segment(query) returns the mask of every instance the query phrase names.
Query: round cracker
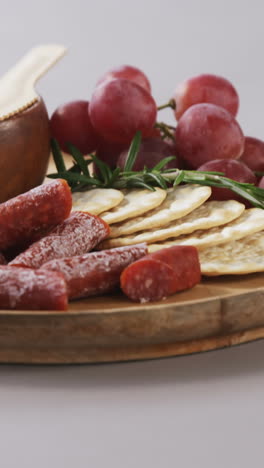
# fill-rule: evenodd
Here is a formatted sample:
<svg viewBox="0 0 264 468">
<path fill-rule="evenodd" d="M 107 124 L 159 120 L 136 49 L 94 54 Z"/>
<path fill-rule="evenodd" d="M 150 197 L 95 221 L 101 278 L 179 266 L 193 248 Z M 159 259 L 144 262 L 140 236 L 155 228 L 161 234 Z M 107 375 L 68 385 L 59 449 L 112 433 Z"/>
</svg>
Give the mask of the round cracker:
<svg viewBox="0 0 264 468">
<path fill-rule="evenodd" d="M 197 231 L 190 235 L 185 236 L 181 236 L 175 240 L 175 244 L 180 245 L 193 245 L 199 249 L 203 249 L 214 245 L 226 243 L 243 238 L 247 236 L 258 232 L 264 230 L 264 210 L 259 208 L 246 209 L 236 220 L 225 225 L 212 228 L 205 231 L 201 230 Z"/>
<path fill-rule="evenodd" d="M 264 232 L 260 230 L 260 232 L 253 234 L 242 239 L 241 240 L 215 246 L 209 248 L 200 252 L 199 253 L 202 274 L 207 276 L 245 274 L 260 272 L 264 271 Z"/>
<path fill-rule="evenodd" d="M 172 238 L 176 238 L 183 234 L 191 233 L 199 229 L 205 230 L 215 226 L 223 225 L 239 217 L 245 209 L 244 205 L 234 200 L 230 200 L 226 201 L 210 201 L 201 206 L 186 216 L 169 224 L 169 225 L 162 229 L 150 230 L 132 236 L 115 238 L 106 240 L 100 245 L 100 248 L 109 248 L 126 245 L 130 245 L 143 242 L 150 244 Z"/>
<path fill-rule="evenodd" d="M 154 191 L 146 189 L 135 189 L 127 190 L 123 191 L 124 197 L 120 204 L 115 208 L 110 211 L 101 214 L 101 218 L 109 224 L 117 223 L 123 220 L 129 219 L 147 212 L 160 205 L 167 196 L 167 192 L 164 190 L 156 187 Z"/>
<path fill-rule="evenodd" d="M 167 191 L 167 197 L 159 207 L 147 213 L 147 215 L 143 217 L 136 217 L 116 225 L 112 227 L 110 237 L 113 238 L 131 234 L 136 232 L 158 228 L 168 225 L 170 222 L 185 216 L 203 204 L 211 195 L 211 188 L 206 186 L 193 185 L 189 184 L 172 188 Z"/>
<path fill-rule="evenodd" d="M 72 195 L 73 204 L 72 211 L 83 211 L 88 212 L 94 215 L 98 215 L 105 211 L 115 207 L 120 204 L 124 197 L 123 193 L 119 190 L 108 188 L 96 188 L 82 192 L 74 192 Z"/>
</svg>

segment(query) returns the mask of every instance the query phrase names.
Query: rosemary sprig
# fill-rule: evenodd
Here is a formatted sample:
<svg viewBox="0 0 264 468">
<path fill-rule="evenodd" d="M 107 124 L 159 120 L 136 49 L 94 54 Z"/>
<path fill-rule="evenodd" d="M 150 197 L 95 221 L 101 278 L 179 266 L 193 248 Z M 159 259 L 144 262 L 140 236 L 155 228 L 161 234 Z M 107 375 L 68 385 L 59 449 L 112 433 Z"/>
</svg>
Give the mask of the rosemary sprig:
<svg viewBox="0 0 264 468">
<path fill-rule="evenodd" d="M 53 156 L 54 161 L 58 172 L 62 172 L 66 171 L 66 168 L 61 151 L 58 143 L 57 140 L 53 139 L 51 141 L 51 148 Z"/>
<path fill-rule="evenodd" d="M 78 166 L 79 166 L 85 176 L 90 177 L 90 175 L 88 165 L 83 156 L 81 152 L 73 145 L 69 143 L 68 146 L 69 149 L 71 154 L 77 165 Z"/>
<path fill-rule="evenodd" d="M 229 189 L 249 202 L 254 206 L 264 209 L 264 190 L 251 184 L 237 182 L 224 176 L 220 173 L 182 170 L 176 169 L 164 169 L 165 165 L 170 161 L 176 158 L 173 157 L 165 158 L 157 164 L 154 168 L 150 169 L 146 167 L 141 171 L 133 171 L 133 167 L 139 150 L 141 139 L 141 135 L 139 131 L 135 136 L 128 152 L 127 162 L 123 171 L 119 168 L 111 169 L 109 165 L 102 161 L 94 155 L 87 159 L 71 144 L 70 149 L 73 160 L 73 166 L 67 171 L 57 142 L 53 139 L 51 145 L 56 168 L 58 172 L 53 174 L 49 174 L 48 177 L 53 178 L 62 178 L 67 180 L 73 192 L 88 190 L 95 187 L 104 187 L 121 189 L 130 188 L 141 187 L 154 191 L 156 186 L 164 189 L 184 183 L 195 184 Z M 97 169 L 96 175 L 91 175 L 87 166 L 93 162 Z"/>
<path fill-rule="evenodd" d="M 138 131 L 132 141 L 129 149 L 127 159 L 125 164 L 124 171 L 131 171 L 133 167 L 137 157 L 138 152 L 140 147 L 141 139 L 141 132 Z"/>
</svg>

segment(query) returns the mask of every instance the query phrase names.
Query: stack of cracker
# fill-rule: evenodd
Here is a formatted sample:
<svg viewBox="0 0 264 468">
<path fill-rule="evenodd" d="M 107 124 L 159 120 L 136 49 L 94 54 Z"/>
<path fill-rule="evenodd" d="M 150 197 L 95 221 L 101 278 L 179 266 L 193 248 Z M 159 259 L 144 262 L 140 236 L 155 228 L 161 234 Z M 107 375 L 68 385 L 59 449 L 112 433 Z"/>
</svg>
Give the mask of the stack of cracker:
<svg viewBox="0 0 264 468">
<path fill-rule="evenodd" d="M 111 189 L 95 189 L 73 195 L 73 209 L 88 211 L 93 214 L 99 214 L 110 226 L 111 230 L 109 238 L 100 244 L 100 248 L 104 249 L 146 242 L 150 253 L 174 245 L 194 245 L 199 251 L 202 273 L 208 275 L 243 274 L 264 271 L 264 210 L 257 208 L 246 209 L 244 204 L 234 200 L 222 201 L 209 201 L 211 193 L 211 188 L 207 186 L 189 185 L 184 185 L 164 190 L 157 188 L 154 192 L 146 189 L 134 189 L 122 191 Z"/>
</svg>

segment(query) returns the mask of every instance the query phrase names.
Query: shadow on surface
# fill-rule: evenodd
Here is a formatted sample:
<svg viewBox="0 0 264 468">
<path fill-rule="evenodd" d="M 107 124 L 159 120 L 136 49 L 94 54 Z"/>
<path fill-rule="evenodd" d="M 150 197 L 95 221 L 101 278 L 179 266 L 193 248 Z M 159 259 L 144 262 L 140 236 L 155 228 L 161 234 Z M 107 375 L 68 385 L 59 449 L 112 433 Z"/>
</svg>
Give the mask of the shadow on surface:
<svg viewBox="0 0 264 468">
<path fill-rule="evenodd" d="M 262 374 L 264 370 L 263 358 L 264 352 L 264 340 L 226 349 L 186 356 L 146 361 L 138 361 L 122 363 L 91 365 L 38 366 L 12 365 L 0 365 L 0 390 L 6 385 L 10 386 L 49 389 L 56 389 L 65 391 L 74 389 L 97 388 L 117 388 L 149 386 L 154 386 L 162 384 L 188 384 L 232 377 L 243 378 L 252 374 Z"/>
</svg>

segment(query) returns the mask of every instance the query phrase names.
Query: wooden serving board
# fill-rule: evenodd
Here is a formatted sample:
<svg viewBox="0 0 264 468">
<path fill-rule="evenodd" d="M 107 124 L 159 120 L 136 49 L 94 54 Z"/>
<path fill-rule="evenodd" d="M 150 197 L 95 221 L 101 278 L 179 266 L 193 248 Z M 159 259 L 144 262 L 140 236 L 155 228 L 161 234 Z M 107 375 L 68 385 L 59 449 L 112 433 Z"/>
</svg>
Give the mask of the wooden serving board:
<svg viewBox="0 0 264 468">
<path fill-rule="evenodd" d="M 158 358 L 206 351 L 264 338 L 264 274 L 254 274 L 237 277 L 220 277 L 212 279 L 204 279 L 201 283 L 191 290 L 177 294 L 163 301 L 144 304 L 133 303 L 120 293 L 109 296 L 97 297 L 71 302 L 67 312 L 37 311 L 20 311 L 0 310 L 0 363 L 56 364 L 108 362 Z M 55 166 L 51 160 L 48 172 L 55 172 Z M 70 158 L 66 158 L 66 166 L 71 164 Z"/>
<path fill-rule="evenodd" d="M 177 294 L 163 301 L 145 304 L 132 303 L 120 293 L 110 296 L 98 297 L 72 302 L 68 312 L 18 311 L 0 311 L 0 363 L 89 363 L 119 361 L 165 357 L 205 351 L 243 343 L 264 337 L 264 274 L 254 274 L 232 278 L 205 279 L 202 283 L 191 290 Z"/>
</svg>

